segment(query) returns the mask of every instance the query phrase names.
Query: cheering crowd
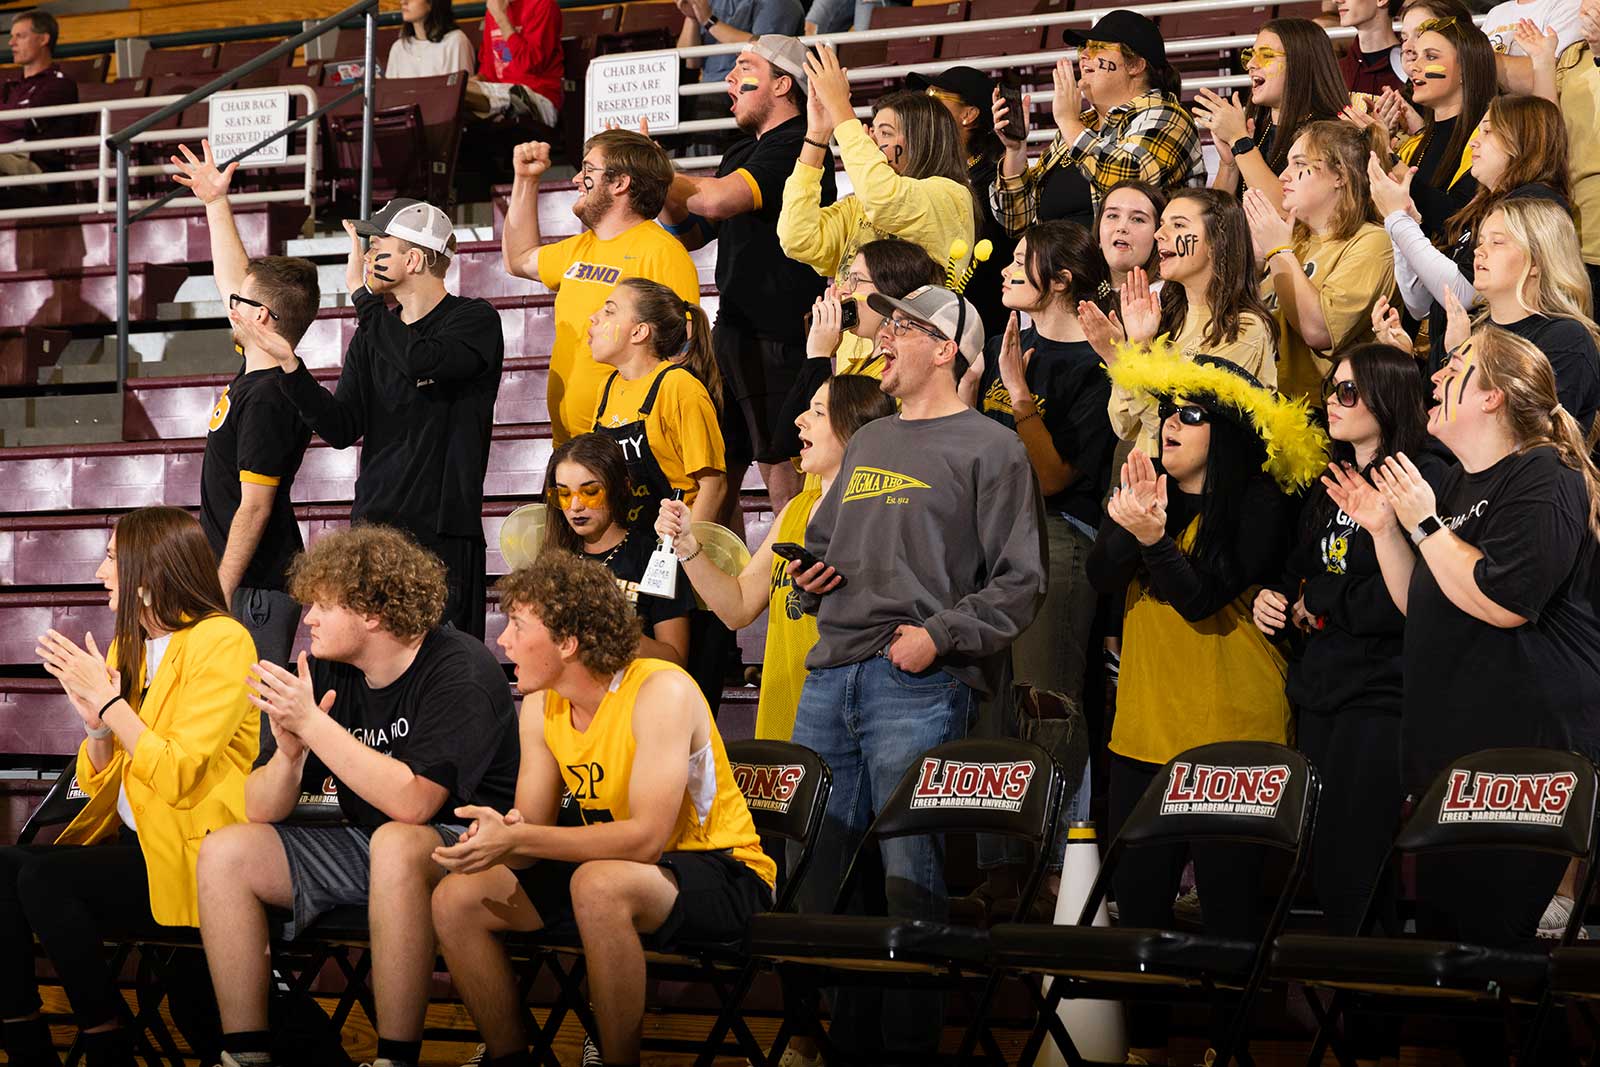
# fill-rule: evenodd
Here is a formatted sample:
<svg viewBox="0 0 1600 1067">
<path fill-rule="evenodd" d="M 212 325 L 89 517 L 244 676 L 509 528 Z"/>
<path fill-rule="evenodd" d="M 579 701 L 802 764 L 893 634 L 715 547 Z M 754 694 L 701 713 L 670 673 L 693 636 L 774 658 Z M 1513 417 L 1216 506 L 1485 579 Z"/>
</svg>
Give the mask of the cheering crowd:
<svg viewBox="0 0 1600 1067">
<path fill-rule="evenodd" d="M 873 814 L 924 750 L 962 735 L 1017 736 L 1013 681 L 1082 701 L 1103 655 L 1119 665 L 1099 774 L 1085 774 L 1048 861 L 1056 893 L 1067 827 L 1102 802 L 1113 836 L 1166 761 L 1194 745 L 1239 739 L 1297 745 L 1325 782 L 1315 848 L 1315 889 L 1331 932 L 1354 933 L 1405 803 L 1453 759 L 1487 747 L 1542 746 L 1600 756 L 1600 618 L 1595 601 L 1600 475 L 1591 459 L 1600 381 L 1593 289 L 1600 256 L 1600 0 L 1507 0 L 1479 28 L 1456 0 L 1341 0 L 1340 21 L 1358 31 L 1342 57 L 1316 22 L 1275 18 L 1243 52 L 1248 98 L 1200 90 L 1191 112 L 1155 24 L 1127 10 L 1066 36 L 1078 56 L 1054 67 L 1053 141 L 1030 160 L 1031 104 L 969 66 L 910 78 L 859 121 L 835 53 L 770 33 L 749 39 L 724 78 L 740 136 L 710 178 L 683 174 L 646 134 L 611 129 L 588 140 L 574 178 L 580 234 L 547 242 L 539 204 L 551 147 L 520 144 L 503 236 L 504 269 L 556 292 L 543 550 L 498 585 L 520 714 L 485 637 L 483 487 L 505 342 L 490 304 L 443 287 L 456 239 L 444 211 L 407 199 L 351 224 L 346 277 L 359 324 L 331 393 L 294 353 L 320 304 L 315 265 L 288 257 L 247 258 L 229 214 L 230 168 L 184 147 L 176 179 L 203 202 L 242 366 L 210 417 L 200 515 L 149 507 L 119 520 L 99 574 L 117 618 L 115 635 L 43 634 L 39 653 L 85 723 L 75 773 L 89 803 L 55 846 L 0 849 L 0 1011 L 10 1063 L 57 1064 L 33 978 L 35 936 L 62 977 L 94 1067 L 133 1063 L 101 935 L 198 925 L 215 991 L 223 1065 L 271 1065 L 269 937 L 291 938 L 335 906 L 364 905 L 370 915 L 379 1064 L 417 1064 L 433 961 L 441 953 L 496 1067 L 534 1063 L 501 933 L 565 927 L 582 935 L 598 1032 L 584 1063 L 636 1064 L 645 992 L 641 937 L 733 937 L 771 901 L 775 873 L 732 778 L 714 714 L 735 631 L 768 613 L 755 734 L 809 746 L 831 767 L 834 788 L 800 908 L 825 912 Z M 1566 924 L 1575 875 L 1557 858 L 1467 862 L 1447 853 L 1417 862 L 1417 932 L 1504 947 Z M 1246 939 L 1260 929 L 1261 857 L 1246 847 L 1145 849 L 1114 882 L 1121 923 L 1166 928 L 1191 861 L 1205 930 Z M 936 1049 L 943 1004 L 927 992 L 839 990 L 830 997 L 831 1040 L 864 1059 Z M 310 436 L 362 449 L 350 530 L 302 546 L 290 491 Z M 891 915 L 940 920 L 951 911 L 938 839 L 884 840 L 880 894 Z M 724 573 L 705 552 L 706 521 L 744 532 L 739 489 L 756 467 L 775 518 L 742 573 Z M 1028 857 L 985 839 L 974 903 L 995 915 L 1016 898 Z M 1167 1063 L 1168 1018 L 1130 1005 L 1130 1063 Z M 715 240 L 719 308 L 710 322 L 689 252 Z M 1393 1054 L 1394 1032 L 1352 1024 L 1361 1055 Z M 331 795 L 342 821 L 297 824 L 303 798 Z M 681 570 L 665 596 L 650 571 L 667 550 Z M 820 1063 L 816 1048 L 796 1038 L 785 1067 Z M 290 660 L 304 608 L 311 654 Z"/>
</svg>

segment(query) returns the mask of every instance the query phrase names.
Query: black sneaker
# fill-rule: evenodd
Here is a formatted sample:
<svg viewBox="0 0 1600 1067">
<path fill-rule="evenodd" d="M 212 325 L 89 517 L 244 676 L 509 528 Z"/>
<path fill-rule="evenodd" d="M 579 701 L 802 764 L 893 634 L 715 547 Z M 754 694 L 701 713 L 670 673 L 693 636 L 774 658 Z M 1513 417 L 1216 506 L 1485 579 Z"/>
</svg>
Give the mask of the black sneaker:
<svg viewBox="0 0 1600 1067">
<path fill-rule="evenodd" d="M 590 1036 L 585 1035 L 581 1060 L 581 1067 L 604 1067 L 604 1061 L 597 1045 Z"/>
</svg>

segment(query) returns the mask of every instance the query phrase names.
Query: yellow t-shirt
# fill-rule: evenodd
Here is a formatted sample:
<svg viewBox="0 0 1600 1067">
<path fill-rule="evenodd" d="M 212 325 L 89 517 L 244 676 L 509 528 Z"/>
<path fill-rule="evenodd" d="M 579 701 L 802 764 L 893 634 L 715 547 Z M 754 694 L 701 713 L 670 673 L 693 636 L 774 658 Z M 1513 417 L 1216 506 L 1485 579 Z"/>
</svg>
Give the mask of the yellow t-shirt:
<svg viewBox="0 0 1600 1067">
<path fill-rule="evenodd" d="M 699 277 L 693 262 L 682 244 L 653 221 L 644 221 L 612 239 L 600 240 L 589 230 L 540 249 L 537 262 L 540 282 L 556 292 L 555 311 L 556 335 L 550 358 L 547 399 L 554 443 L 558 445 L 571 437 L 590 430 L 600 390 L 610 370 L 593 360 L 586 338 L 591 316 L 601 307 L 618 281 L 625 277 L 640 277 L 666 284 L 684 300 L 699 304 Z"/>
<path fill-rule="evenodd" d="M 1592 54 L 1586 40 L 1567 48 L 1558 61 L 1557 74 L 1560 107 L 1567 130 L 1569 174 L 1573 196 L 1572 204 L 1585 263 L 1600 266 L 1600 136 L 1595 135 L 1600 126 L 1600 70 L 1592 61 Z"/>
<path fill-rule="evenodd" d="M 862 245 L 883 238 L 897 237 L 920 245 L 941 265 L 948 264 L 951 245 L 958 239 L 973 247 L 975 222 L 973 193 L 968 186 L 943 177 L 916 179 L 897 175 L 859 121 L 850 121 L 837 128 L 835 138 L 854 192 L 825 207 L 821 206 L 821 169 L 798 162 L 786 183 L 776 233 L 786 256 L 811 267 L 823 276 L 841 280 Z M 970 258 L 970 251 L 956 266 L 963 269 Z"/>
<path fill-rule="evenodd" d="M 1218 741 L 1255 740 L 1289 744 L 1290 709 L 1285 694 L 1286 662 L 1274 646 L 1253 623 L 1250 606 L 1257 591 L 1252 587 L 1210 617 L 1192 625 L 1172 606 L 1156 599 L 1140 576 L 1128 584 L 1123 632 L 1123 654 L 1117 692 L 1117 710 L 1109 747 L 1122 757 L 1160 765 L 1188 748 Z M 1195 519 L 1178 540 L 1187 549 L 1199 528 Z M 1174 671 L 1181 664 L 1181 680 Z"/>
<path fill-rule="evenodd" d="M 552 690 L 546 690 L 544 709 L 544 739 L 561 771 L 565 786 L 577 803 L 586 825 L 630 819 L 629 791 L 636 746 L 633 730 L 633 718 L 640 686 L 659 671 L 685 672 L 672 663 L 648 658 L 634 660 L 616 676 L 587 730 L 580 732 L 572 726 L 570 703 Z M 776 865 L 762 850 L 748 807 L 733 777 L 722 739 L 703 697 L 696 692 L 697 710 L 708 722 L 709 741 L 689 758 L 689 778 L 673 829 L 663 852 L 729 852 L 771 886 L 775 884 Z"/>
<path fill-rule="evenodd" d="M 1352 344 L 1374 340 L 1370 312 L 1379 297 L 1394 297 L 1393 247 L 1384 228 L 1367 222 L 1348 240 L 1311 236 L 1295 243 L 1295 252 L 1306 276 L 1319 294 L 1320 305 L 1333 345 L 1324 351 L 1310 348 L 1291 324 L 1286 309 L 1280 306 L 1278 291 L 1270 275 L 1263 283 L 1262 296 L 1276 313 L 1280 330 L 1277 381 L 1280 392 L 1288 398 L 1304 397 L 1316 408 L 1322 408 L 1322 383 L 1331 367 L 1330 352 Z"/>
<path fill-rule="evenodd" d="M 1277 385 L 1275 328 L 1251 313 L 1242 315 L 1238 334 L 1234 341 L 1210 346 L 1204 342 L 1205 329 L 1210 321 L 1210 309 L 1204 306 L 1191 304 L 1181 327 L 1172 340 L 1173 345 L 1189 359 L 1204 354 L 1229 361 L 1256 377 L 1266 387 Z M 1113 385 L 1108 413 L 1113 430 L 1123 440 L 1133 440 L 1137 447 L 1153 458 L 1158 455 L 1158 403 L 1146 393 L 1133 393 Z"/>
<path fill-rule="evenodd" d="M 724 445 L 716 411 L 705 385 L 686 368 L 667 373 L 675 364 L 663 361 L 654 372 L 631 382 L 618 375 L 612 382 L 604 413 L 591 410 L 590 426 L 615 428 L 640 420 L 640 411 L 656 378 L 664 375 L 654 405 L 644 422 L 648 447 L 672 486 L 684 491 L 684 501 L 692 507 L 699 488 L 692 475 L 705 470 L 725 471 Z M 606 381 L 603 377 L 594 402 L 597 406 Z M 636 495 L 645 491 L 643 486 L 635 486 Z M 610 375 L 611 368 L 601 368 Z"/>
<path fill-rule="evenodd" d="M 774 555 L 770 577 L 767 631 L 755 730 L 756 739 L 789 741 L 792 735 L 801 689 L 806 676 L 805 658 L 818 639 L 817 617 L 801 610 L 799 599 L 787 570 L 788 561 Z M 778 520 L 776 541 L 804 544 L 806 527 L 821 494 L 820 485 L 809 485 L 785 507 Z"/>
<path fill-rule="evenodd" d="M 881 380 L 885 361 L 876 352 L 875 340 L 860 337 L 845 332 L 835 352 L 835 373 L 840 375 L 847 374 L 859 374 Z"/>
</svg>

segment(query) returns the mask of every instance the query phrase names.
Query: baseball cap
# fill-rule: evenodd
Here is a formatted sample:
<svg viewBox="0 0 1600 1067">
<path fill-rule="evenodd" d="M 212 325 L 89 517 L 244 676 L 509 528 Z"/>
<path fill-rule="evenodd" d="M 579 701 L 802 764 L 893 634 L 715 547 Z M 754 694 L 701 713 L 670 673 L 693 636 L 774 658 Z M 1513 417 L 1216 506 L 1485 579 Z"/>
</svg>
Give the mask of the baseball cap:
<svg viewBox="0 0 1600 1067">
<path fill-rule="evenodd" d="M 437 207 L 415 199 L 398 198 L 391 201 L 369 219 L 355 221 L 354 227 L 357 234 L 368 237 L 383 235 L 400 238 L 448 257 L 451 253 L 448 246 L 454 229 L 447 215 Z"/>
<path fill-rule="evenodd" d="M 776 34 L 764 34 L 751 39 L 744 50 L 765 59 L 780 71 L 789 75 L 794 79 L 803 93 L 809 92 L 805 69 L 806 47 L 794 37 Z"/>
<path fill-rule="evenodd" d="M 908 74 L 905 80 L 906 89 L 918 91 L 931 87 L 955 94 L 966 104 L 987 113 L 991 110 L 994 81 L 988 74 L 970 66 L 955 66 L 933 75 L 914 73 Z"/>
<path fill-rule="evenodd" d="M 947 339 L 958 339 L 958 348 L 970 365 L 982 354 L 985 338 L 979 313 L 971 303 L 950 290 L 938 286 L 926 285 L 913 290 L 900 300 L 875 292 L 868 296 L 869 307 L 887 317 L 895 311 L 938 331 Z"/>
<path fill-rule="evenodd" d="M 1121 44 L 1150 64 L 1165 66 L 1167 62 L 1164 41 L 1154 22 L 1147 17 L 1132 10 L 1118 9 L 1107 14 L 1087 30 L 1067 29 L 1062 36 L 1066 44 L 1081 46 L 1090 39 Z"/>
</svg>

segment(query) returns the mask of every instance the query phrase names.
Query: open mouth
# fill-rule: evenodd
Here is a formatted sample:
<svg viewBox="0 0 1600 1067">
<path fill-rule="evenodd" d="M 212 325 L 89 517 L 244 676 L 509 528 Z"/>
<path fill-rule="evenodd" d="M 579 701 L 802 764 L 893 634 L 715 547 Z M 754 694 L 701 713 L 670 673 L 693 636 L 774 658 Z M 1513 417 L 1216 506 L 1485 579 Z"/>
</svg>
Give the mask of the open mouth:
<svg viewBox="0 0 1600 1067">
<path fill-rule="evenodd" d="M 1132 251 L 1132 243 L 1124 239 L 1117 238 L 1113 238 L 1112 243 L 1112 248 L 1121 251 Z"/>
<path fill-rule="evenodd" d="M 1168 451 L 1172 449 L 1181 447 L 1181 443 L 1176 436 L 1168 434 L 1163 437 L 1162 442 L 1164 451 Z"/>
<path fill-rule="evenodd" d="M 1266 79 L 1258 75 L 1251 75 L 1251 83 L 1253 91 L 1258 91 L 1264 86 Z"/>
<path fill-rule="evenodd" d="M 802 434 L 799 438 L 800 448 L 800 452 L 802 456 L 812 447 L 812 442 Z"/>
<path fill-rule="evenodd" d="M 1158 252 L 1160 262 L 1164 263 L 1176 257 L 1175 252 L 1167 249 L 1159 249 Z"/>
</svg>

